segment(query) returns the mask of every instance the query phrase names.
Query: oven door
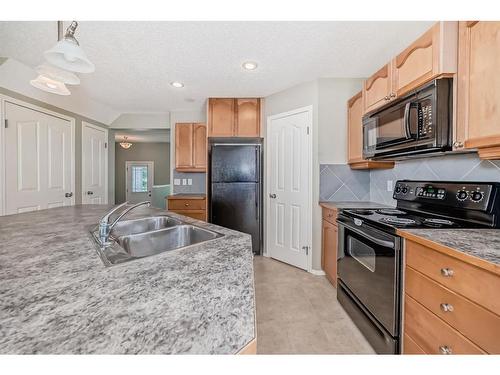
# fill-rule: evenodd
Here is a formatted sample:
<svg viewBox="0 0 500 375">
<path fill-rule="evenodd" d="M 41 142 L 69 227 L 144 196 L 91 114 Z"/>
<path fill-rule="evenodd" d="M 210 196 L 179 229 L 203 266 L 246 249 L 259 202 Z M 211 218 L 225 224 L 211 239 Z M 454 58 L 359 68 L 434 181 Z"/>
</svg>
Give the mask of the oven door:
<svg viewBox="0 0 500 375">
<path fill-rule="evenodd" d="M 343 283 L 356 297 L 361 303 L 391 335 L 395 336 L 399 335 L 400 272 L 401 266 L 401 256 L 400 252 L 401 242 L 399 237 L 386 233 L 368 225 L 360 219 L 354 219 L 340 214 L 338 218 L 339 230 L 338 277 Z"/>
</svg>

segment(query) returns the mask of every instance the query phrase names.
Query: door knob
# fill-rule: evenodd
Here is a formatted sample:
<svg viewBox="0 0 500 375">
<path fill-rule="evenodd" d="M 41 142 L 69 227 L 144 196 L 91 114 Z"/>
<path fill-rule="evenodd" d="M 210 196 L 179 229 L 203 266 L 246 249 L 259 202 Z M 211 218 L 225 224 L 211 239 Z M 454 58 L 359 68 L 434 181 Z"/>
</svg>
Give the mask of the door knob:
<svg viewBox="0 0 500 375">
<path fill-rule="evenodd" d="M 93 195 L 93 192 L 91 191 L 87 191 L 87 195 Z"/>
<path fill-rule="evenodd" d="M 73 195 L 73 193 L 71 192 L 67 193 L 65 193 L 65 197 L 67 198 L 71 198 Z"/>
<path fill-rule="evenodd" d="M 269 194 L 269 197 L 272 199 L 274 199 L 278 196 L 275 194 Z"/>
</svg>

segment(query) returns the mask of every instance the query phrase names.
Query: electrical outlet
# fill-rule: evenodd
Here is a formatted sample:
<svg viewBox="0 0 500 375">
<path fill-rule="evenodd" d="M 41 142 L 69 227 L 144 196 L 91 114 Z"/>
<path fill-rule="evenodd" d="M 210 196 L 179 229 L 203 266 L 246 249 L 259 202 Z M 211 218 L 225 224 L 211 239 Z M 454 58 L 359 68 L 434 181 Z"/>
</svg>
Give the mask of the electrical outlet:
<svg viewBox="0 0 500 375">
<path fill-rule="evenodd" d="M 191 186 L 192 184 L 192 179 L 187 179 L 187 185 Z"/>
<path fill-rule="evenodd" d="M 392 192 L 393 190 L 393 180 L 387 180 L 387 190 L 388 192 Z"/>
<path fill-rule="evenodd" d="M 174 180 L 174 185 L 180 185 L 181 184 L 181 180 L 177 178 L 175 179 Z"/>
<path fill-rule="evenodd" d="M 182 179 L 182 185 L 187 185 L 187 179 L 183 178 L 185 179 Z"/>
</svg>

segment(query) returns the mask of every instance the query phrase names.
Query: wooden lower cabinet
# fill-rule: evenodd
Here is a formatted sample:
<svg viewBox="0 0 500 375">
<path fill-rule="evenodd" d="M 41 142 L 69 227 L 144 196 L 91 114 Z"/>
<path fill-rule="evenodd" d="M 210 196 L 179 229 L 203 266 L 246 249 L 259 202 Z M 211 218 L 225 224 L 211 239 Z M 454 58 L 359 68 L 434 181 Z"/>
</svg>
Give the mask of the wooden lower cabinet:
<svg viewBox="0 0 500 375">
<path fill-rule="evenodd" d="M 323 207 L 322 234 L 322 267 L 328 280 L 336 287 L 337 285 L 337 259 L 338 237 L 338 228 L 336 223 L 337 211 L 333 209 Z"/>
<path fill-rule="evenodd" d="M 405 243 L 404 300 L 404 331 L 403 354 L 417 354 L 421 350 L 428 354 L 500 354 L 500 311 L 498 299 L 498 290 L 500 290 L 500 273 L 467 262 L 468 258 L 461 253 L 438 245 L 434 248 L 407 239 Z"/>
<path fill-rule="evenodd" d="M 186 195 L 172 195 L 167 198 L 167 206 L 169 211 L 203 221 L 207 221 L 206 197 L 202 195 L 198 196 Z"/>
</svg>

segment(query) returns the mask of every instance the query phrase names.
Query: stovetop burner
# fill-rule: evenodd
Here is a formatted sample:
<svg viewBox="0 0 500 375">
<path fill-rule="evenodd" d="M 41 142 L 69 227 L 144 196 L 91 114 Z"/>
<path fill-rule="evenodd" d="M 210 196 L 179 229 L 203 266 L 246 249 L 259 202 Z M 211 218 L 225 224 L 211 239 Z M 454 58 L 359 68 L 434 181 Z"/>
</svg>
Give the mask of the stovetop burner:
<svg viewBox="0 0 500 375">
<path fill-rule="evenodd" d="M 376 212 L 383 215 L 402 215 L 407 214 L 405 213 L 407 212 L 396 209 L 377 209 Z"/>
<path fill-rule="evenodd" d="M 397 217 L 383 217 L 378 221 L 390 224 L 405 225 L 412 225 L 417 224 L 417 221 L 413 219 Z"/>
</svg>

